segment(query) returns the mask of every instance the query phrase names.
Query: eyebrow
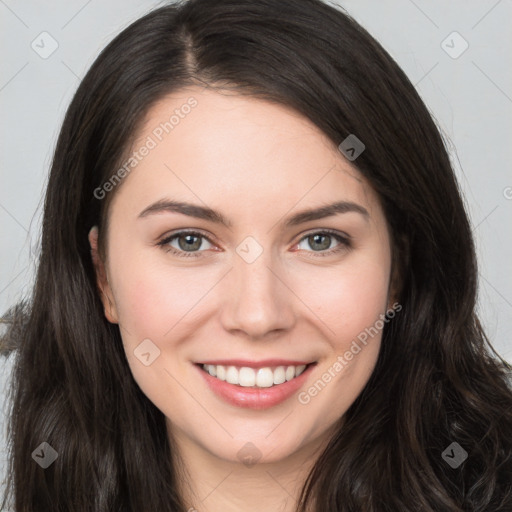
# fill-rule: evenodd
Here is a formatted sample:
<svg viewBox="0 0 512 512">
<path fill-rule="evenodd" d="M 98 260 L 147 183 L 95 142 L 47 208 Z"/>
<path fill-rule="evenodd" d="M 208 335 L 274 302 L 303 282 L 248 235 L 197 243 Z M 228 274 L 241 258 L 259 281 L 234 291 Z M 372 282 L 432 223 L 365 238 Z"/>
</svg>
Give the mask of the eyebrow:
<svg viewBox="0 0 512 512">
<path fill-rule="evenodd" d="M 219 212 L 210 208 L 197 205 L 190 203 L 166 199 L 162 199 L 150 205 L 141 212 L 138 217 L 143 218 L 153 214 L 165 212 L 171 212 L 178 213 L 192 217 L 205 220 L 231 228 L 233 224 Z M 321 219 L 339 214 L 353 212 L 361 214 L 367 221 L 370 217 L 369 212 L 362 206 L 356 203 L 348 201 L 339 201 L 316 208 L 309 209 L 301 211 L 288 218 L 285 223 L 285 227 L 292 227 L 310 221 Z"/>
</svg>

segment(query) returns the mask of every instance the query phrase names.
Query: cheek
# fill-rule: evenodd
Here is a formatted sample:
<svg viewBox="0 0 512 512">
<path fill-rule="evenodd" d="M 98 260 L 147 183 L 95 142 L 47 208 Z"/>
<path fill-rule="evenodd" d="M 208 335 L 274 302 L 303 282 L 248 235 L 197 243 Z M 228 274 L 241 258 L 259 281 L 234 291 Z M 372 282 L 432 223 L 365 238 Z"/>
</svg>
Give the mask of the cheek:
<svg viewBox="0 0 512 512">
<path fill-rule="evenodd" d="M 307 296 L 313 301 L 311 308 L 321 320 L 317 325 L 321 325 L 324 333 L 330 344 L 330 353 L 319 368 L 316 378 L 298 396 L 299 403 L 307 408 L 308 414 L 315 419 L 313 429 L 321 430 L 336 421 L 346 412 L 362 391 L 372 374 L 379 354 L 382 330 L 374 327 L 381 325 L 380 315 L 386 313 L 389 278 L 389 268 L 384 255 L 381 263 L 374 260 L 361 261 L 353 265 L 335 269 L 329 279 L 323 278 L 319 271 L 315 278 L 317 293 Z"/>
<path fill-rule="evenodd" d="M 134 263 L 129 268 L 125 267 L 123 274 L 118 276 L 115 295 L 120 321 L 132 335 L 158 339 L 165 337 L 181 319 L 185 320 L 188 315 L 192 315 L 195 307 L 211 286 L 203 278 L 199 280 L 199 273 L 194 274 L 192 269 L 183 269 L 170 271 L 169 268 Z"/>
<path fill-rule="evenodd" d="M 341 266 L 337 268 L 333 267 L 331 273 L 323 269 L 315 270 L 300 291 L 300 296 L 307 297 L 307 304 L 324 324 L 326 335 L 332 342 L 336 349 L 341 350 L 362 332 L 366 328 L 374 324 L 381 314 L 385 312 L 387 307 L 389 278 L 389 268 L 384 257 L 382 262 L 366 261 L 362 260 L 352 265 Z"/>
<path fill-rule="evenodd" d="M 114 293 L 124 348 L 133 377 L 145 394 L 161 409 L 166 406 L 170 390 L 175 390 L 171 393 L 179 399 L 180 389 L 176 382 L 164 371 L 173 368 L 173 361 L 181 349 L 181 339 L 191 337 L 195 328 L 194 312 L 200 309 L 201 299 L 211 286 L 190 269 L 175 269 L 132 254 L 118 260 L 119 264 L 112 280 L 116 285 Z M 148 350 L 153 361 L 146 367 L 139 357 Z M 161 350 L 154 359 L 155 350 Z M 148 346 L 146 339 L 152 341 Z M 142 351 L 141 346 L 147 347 Z"/>
</svg>

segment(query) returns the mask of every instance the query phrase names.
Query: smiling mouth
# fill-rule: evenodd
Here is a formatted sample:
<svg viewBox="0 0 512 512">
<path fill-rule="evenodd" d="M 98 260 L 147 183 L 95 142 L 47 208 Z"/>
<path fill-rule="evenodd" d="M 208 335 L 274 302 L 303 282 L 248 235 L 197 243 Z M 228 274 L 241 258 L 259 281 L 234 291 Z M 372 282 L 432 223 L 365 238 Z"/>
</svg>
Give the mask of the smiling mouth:
<svg viewBox="0 0 512 512">
<path fill-rule="evenodd" d="M 241 387 L 258 388 L 267 388 L 274 387 L 299 377 L 308 367 L 316 364 L 316 362 L 298 365 L 286 365 L 268 366 L 259 368 L 255 368 L 244 366 L 204 364 L 197 364 L 201 369 L 216 379 Z"/>
</svg>

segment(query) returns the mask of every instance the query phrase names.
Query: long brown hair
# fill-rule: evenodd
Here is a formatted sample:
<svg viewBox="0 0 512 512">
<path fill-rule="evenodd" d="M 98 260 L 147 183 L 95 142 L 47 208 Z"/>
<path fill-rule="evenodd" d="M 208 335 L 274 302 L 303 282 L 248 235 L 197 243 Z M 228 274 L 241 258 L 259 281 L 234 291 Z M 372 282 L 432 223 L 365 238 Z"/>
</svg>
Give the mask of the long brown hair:
<svg viewBox="0 0 512 512">
<path fill-rule="evenodd" d="M 105 320 L 91 260 L 87 234 L 94 224 L 103 230 L 113 191 L 102 201 L 93 193 L 118 170 L 146 113 L 160 98 L 190 84 L 224 88 L 291 107 L 315 123 L 336 145 L 354 133 L 367 149 L 353 162 L 378 193 L 391 229 L 402 309 L 395 319 L 385 325 L 378 362 L 369 382 L 345 415 L 345 420 L 319 458 L 304 485 L 298 510 L 337 511 L 447 512 L 512 510 L 512 368 L 494 352 L 475 314 L 477 267 L 471 229 L 444 143 L 431 116 L 410 81 L 384 49 L 347 14 L 318 0 L 192 0 L 156 9 L 128 26 L 103 50 L 82 81 L 66 113 L 53 158 L 45 202 L 40 260 L 33 294 L 20 319 L 17 336 L 9 432 L 9 487 L 17 512 L 62 511 L 183 511 L 187 510 L 177 490 L 179 465 L 166 432 L 164 416 L 139 389 L 129 370 L 118 327 Z M 31 460 L 31 452 L 46 441 L 59 455 L 46 470 Z M 469 455 L 458 468 L 450 467 L 442 453 L 454 442 Z"/>
</svg>

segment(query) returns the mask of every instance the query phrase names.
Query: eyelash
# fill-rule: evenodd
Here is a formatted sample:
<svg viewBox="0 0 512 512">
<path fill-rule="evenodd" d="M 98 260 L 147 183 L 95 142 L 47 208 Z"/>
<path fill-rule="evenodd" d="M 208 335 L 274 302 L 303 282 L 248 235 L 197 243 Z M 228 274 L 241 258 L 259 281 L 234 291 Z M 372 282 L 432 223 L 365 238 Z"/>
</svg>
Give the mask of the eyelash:
<svg viewBox="0 0 512 512">
<path fill-rule="evenodd" d="M 214 243 L 206 236 L 200 232 L 196 231 L 190 231 L 184 230 L 171 235 L 158 242 L 157 245 L 162 247 L 162 249 L 179 257 L 192 257 L 194 258 L 201 257 L 200 253 L 205 251 L 194 251 L 190 252 L 179 250 L 169 245 L 168 244 L 175 239 L 183 235 L 194 235 L 205 239 L 212 244 Z M 325 235 L 329 235 L 336 239 L 341 244 L 335 248 L 325 251 L 307 251 L 315 253 L 315 257 L 326 257 L 342 251 L 342 250 L 351 248 L 350 236 L 342 236 L 339 232 L 328 229 L 323 230 L 315 231 L 308 233 L 301 238 L 298 243 L 311 236 L 319 234 Z"/>
</svg>

